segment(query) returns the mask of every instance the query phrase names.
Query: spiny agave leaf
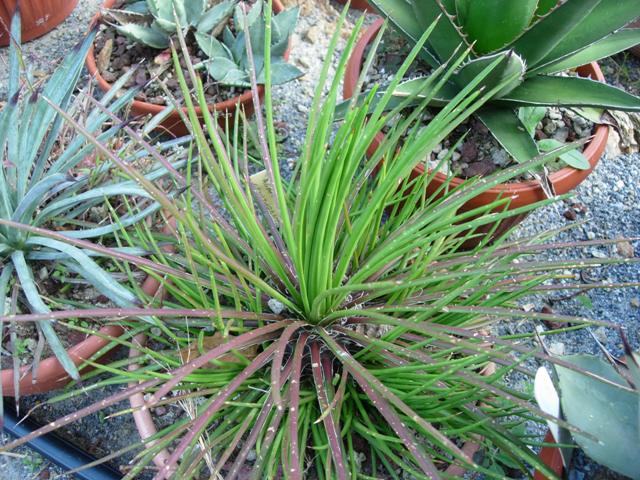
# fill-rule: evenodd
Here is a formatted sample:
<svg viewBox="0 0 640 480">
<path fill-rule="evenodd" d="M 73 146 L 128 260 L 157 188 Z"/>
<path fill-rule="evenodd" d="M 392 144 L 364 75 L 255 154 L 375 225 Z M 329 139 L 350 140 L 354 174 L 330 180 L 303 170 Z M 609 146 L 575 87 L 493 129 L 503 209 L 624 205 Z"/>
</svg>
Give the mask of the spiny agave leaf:
<svg viewBox="0 0 640 480">
<path fill-rule="evenodd" d="M 198 22 L 196 28 L 199 33 L 210 33 L 215 36 L 221 32 L 224 25 L 232 15 L 239 0 L 224 0 L 214 6 L 203 15 Z"/>
<path fill-rule="evenodd" d="M 272 18 L 272 42 L 271 53 L 272 57 L 282 57 L 284 54 L 288 46 L 290 36 L 293 32 L 297 23 L 299 12 L 299 7 L 288 9 Z"/>
<path fill-rule="evenodd" d="M 102 9 L 101 13 L 106 21 L 111 22 L 115 21 L 120 24 L 131 23 L 147 23 L 153 20 L 153 17 L 147 5 L 147 1 L 140 1 L 129 5 L 121 9 Z"/>
<path fill-rule="evenodd" d="M 302 71 L 293 65 L 283 61 L 271 62 L 271 76 L 273 85 L 280 85 L 299 78 L 305 74 Z M 265 80 L 265 73 L 264 70 L 257 76 L 257 82 L 260 84 L 264 84 Z"/>
<path fill-rule="evenodd" d="M 573 434 L 574 440 L 584 449 L 585 453 L 596 461 L 620 473 L 633 478 L 640 478 L 640 464 L 637 460 L 637 447 L 640 443 L 639 406 L 639 391 L 631 392 L 602 382 L 566 368 L 556 365 L 559 382 L 561 403 L 564 415 L 569 423 L 598 439 L 596 442 L 576 433 Z M 626 385 L 624 378 L 608 363 L 594 356 L 586 355 L 577 355 L 561 357 L 580 368 L 621 385 Z"/>
<path fill-rule="evenodd" d="M 510 43 L 526 30 L 534 16 L 538 2 L 537 0 L 521 0 L 517 1 L 509 0 L 456 0 L 457 22 L 468 36 L 468 41 L 474 42 L 474 51 L 481 55 L 497 50 Z"/>
<path fill-rule="evenodd" d="M 640 111 L 640 99 L 620 89 L 591 79 L 576 77 L 567 77 L 538 75 L 528 79 L 514 90 L 496 101 L 500 103 L 519 106 L 530 105 L 590 107 L 607 108 L 615 110 L 632 111 Z"/>
<path fill-rule="evenodd" d="M 601 0 L 575 0 L 566 2 L 536 23 L 511 45 L 524 59 L 529 68 L 534 67 L 548 55 L 556 46 L 560 44 L 571 31 L 573 27 L 589 15 Z"/>
<path fill-rule="evenodd" d="M 159 28 L 154 28 L 154 26 L 146 26 L 129 23 L 124 25 L 119 25 L 114 27 L 119 31 L 133 40 L 141 42 L 150 47 L 158 49 L 164 49 L 170 47 L 170 38 L 167 34 L 162 32 Z"/>
<path fill-rule="evenodd" d="M 476 114 L 502 146 L 517 162 L 522 163 L 529 161 L 538 155 L 539 151 L 536 143 L 523 126 L 514 110 L 509 108 L 486 107 L 479 110 Z"/>
<path fill-rule="evenodd" d="M 637 0 L 601 0 L 586 18 L 574 25 L 569 34 L 538 64 L 546 64 L 556 61 L 581 50 L 623 27 L 640 15 Z"/>
<path fill-rule="evenodd" d="M 602 59 L 628 49 L 636 45 L 640 44 L 640 29 L 622 29 L 600 40 L 572 55 L 561 60 L 540 67 L 535 69 L 530 73 L 536 73 L 549 74 L 564 71 Z"/>
<path fill-rule="evenodd" d="M 434 0 L 425 0 L 421 13 L 425 18 L 420 19 L 417 17 L 411 2 L 400 2 L 393 0 L 371 0 L 370 3 L 393 25 L 396 30 L 402 34 L 409 40 L 411 44 L 415 44 L 421 37 L 424 31 L 423 25 L 433 23 L 442 12 L 437 7 Z M 421 57 L 435 69 L 442 63 L 438 57 L 423 47 L 421 53 Z M 433 33 L 435 37 L 440 33 L 440 29 Z M 462 42 L 459 38 L 458 44 Z"/>
<path fill-rule="evenodd" d="M 558 5 L 560 0 L 538 0 L 538 6 L 535 12 L 536 16 L 543 16 L 549 13 L 552 9 Z"/>
<path fill-rule="evenodd" d="M 460 69 L 453 77 L 453 81 L 462 88 L 473 80 L 480 73 L 499 58 L 503 59 L 482 82 L 481 86 L 490 90 L 512 78 L 503 88 L 496 93 L 495 97 L 498 98 L 510 92 L 516 88 L 522 83 L 526 69 L 525 63 L 520 56 L 512 51 L 507 51 L 474 59 L 463 65 Z"/>
</svg>

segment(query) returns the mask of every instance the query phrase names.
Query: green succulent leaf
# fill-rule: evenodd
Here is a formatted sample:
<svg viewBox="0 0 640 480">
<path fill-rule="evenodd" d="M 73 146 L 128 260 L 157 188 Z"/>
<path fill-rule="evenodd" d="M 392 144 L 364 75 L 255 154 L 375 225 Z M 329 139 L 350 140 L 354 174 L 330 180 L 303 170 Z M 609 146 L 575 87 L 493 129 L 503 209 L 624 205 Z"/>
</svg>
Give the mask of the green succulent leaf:
<svg viewBox="0 0 640 480">
<path fill-rule="evenodd" d="M 199 47 L 210 59 L 221 57 L 227 58 L 233 61 L 233 56 L 231 52 L 225 44 L 221 42 L 210 34 L 205 34 L 200 32 L 196 32 L 195 37 Z"/>
<path fill-rule="evenodd" d="M 503 58 L 502 62 L 486 77 L 482 84 L 488 91 L 501 84 L 504 84 L 506 79 L 514 78 L 494 96 L 498 98 L 509 93 L 521 84 L 526 70 L 526 66 L 520 56 L 511 51 L 503 52 L 474 59 L 463 65 L 457 73 L 453 76 L 453 81 L 462 88 L 466 85 L 489 65 L 499 58 Z"/>
<path fill-rule="evenodd" d="M 534 17 L 538 0 L 456 0 L 457 21 L 469 37 L 467 41 L 474 42 L 474 51 L 479 54 L 486 54 L 499 49 L 512 42 L 526 30 Z"/>
<path fill-rule="evenodd" d="M 176 4 L 176 9 L 180 6 L 179 18 L 181 18 L 180 15 L 184 15 L 184 19 L 185 23 L 180 25 L 183 27 L 188 26 L 196 26 L 200 20 L 203 16 L 205 8 L 205 0 L 189 0 L 184 2 L 180 1 L 173 2 Z"/>
<path fill-rule="evenodd" d="M 271 69 L 272 85 L 278 85 L 283 84 L 294 80 L 301 77 L 305 73 L 293 65 L 282 61 L 281 61 L 271 63 Z M 265 82 L 265 73 L 264 70 L 258 75 L 257 80 L 260 85 Z"/>
<path fill-rule="evenodd" d="M 557 158 L 573 168 L 581 170 L 587 170 L 591 168 L 589 161 L 578 149 L 560 154 Z M 543 152 L 548 152 L 563 146 L 563 142 L 550 138 L 548 139 L 543 139 L 538 141 L 538 147 Z"/>
<path fill-rule="evenodd" d="M 561 402 L 563 413 L 569 423 L 599 440 L 595 441 L 574 432 L 573 438 L 588 455 L 596 461 L 624 475 L 634 478 L 640 478 L 640 464 L 637 460 L 637 447 L 640 443 L 639 404 L 640 395 L 638 391 L 632 392 L 598 380 L 560 366 L 555 366 L 558 376 Z M 608 363 L 596 357 L 587 355 L 564 356 L 563 359 L 580 368 L 621 386 L 626 385 L 624 378 Z"/>
<path fill-rule="evenodd" d="M 534 69 L 531 73 L 536 73 L 549 74 L 563 71 L 578 67 L 610 56 L 640 44 L 640 29 L 621 29 L 570 56 L 558 61 Z"/>
<path fill-rule="evenodd" d="M 528 79 L 517 88 L 508 94 L 497 100 L 496 102 L 521 106 L 529 105 L 592 107 L 604 108 L 627 111 L 640 111 L 640 99 L 620 89 L 588 78 L 551 76 L 538 75 Z"/>
<path fill-rule="evenodd" d="M 637 0 L 601 0 L 591 13 L 576 24 L 573 24 L 571 30 L 555 48 L 545 56 L 545 58 L 537 64 L 542 65 L 557 61 L 575 53 L 589 46 L 628 24 L 640 15 L 640 11 Z"/>
<path fill-rule="evenodd" d="M 476 115 L 489 130 L 500 144 L 517 162 L 522 163 L 526 162 L 538 156 L 539 152 L 537 145 L 530 134 L 526 130 L 513 109 L 507 108 L 485 107 L 478 111 Z"/>
<path fill-rule="evenodd" d="M 206 64 L 209 74 L 218 82 L 234 86 L 247 86 L 249 81 L 249 77 L 246 71 L 240 70 L 235 62 L 226 57 L 216 57 L 208 60 Z"/>
<path fill-rule="evenodd" d="M 518 111 L 518 117 L 529 134 L 533 138 L 535 134 L 536 127 L 541 120 L 543 119 L 546 113 L 547 109 L 546 107 L 521 107 Z"/>
<path fill-rule="evenodd" d="M 559 2 L 559 0 L 539 0 L 538 2 L 538 6 L 536 10 L 536 16 L 543 16 L 549 13 L 553 7 L 554 8 Z"/>
<path fill-rule="evenodd" d="M 574 26 L 579 23 L 591 13 L 601 0 L 571 0 L 566 2 L 536 23 L 513 43 L 512 47 L 522 56 L 530 68 L 535 67 L 558 45 L 562 43 L 567 35 L 571 32 Z"/>
<path fill-rule="evenodd" d="M 116 26 L 116 29 L 125 35 L 134 40 L 156 49 L 164 49 L 169 47 L 170 43 L 170 37 L 160 29 L 153 26 L 146 26 L 133 23 Z"/>
<path fill-rule="evenodd" d="M 199 20 L 196 26 L 198 33 L 209 33 L 213 30 L 217 30 L 220 25 L 227 22 L 228 19 L 232 16 L 237 4 L 238 0 L 224 0 L 214 6 L 203 15 Z"/>
</svg>

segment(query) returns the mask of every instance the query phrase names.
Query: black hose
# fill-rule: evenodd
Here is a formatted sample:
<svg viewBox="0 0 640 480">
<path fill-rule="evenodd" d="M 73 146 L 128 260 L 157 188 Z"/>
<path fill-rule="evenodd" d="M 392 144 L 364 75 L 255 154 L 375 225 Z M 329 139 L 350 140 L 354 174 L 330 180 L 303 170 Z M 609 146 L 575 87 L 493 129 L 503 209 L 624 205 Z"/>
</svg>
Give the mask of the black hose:
<svg viewBox="0 0 640 480">
<path fill-rule="evenodd" d="M 26 445 L 66 471 L 75 469 L 97 460 L 84 451 L 53 433 L 48 433 L 42 436 L 29 441 Z M 26 435 L 40 428 L 38 424 L 29 418 L 20 421 L 15 414 L 15 409 L 10 399 L 5 399 L 5 406 L 3 420 L 3 428 L 6 433 L 18 438 Z M 122 478 L 122 474 L 106 464 L 102 464 L 74 473 L 74 477 L 81 480 L 118 480 Z"/>
</svg>

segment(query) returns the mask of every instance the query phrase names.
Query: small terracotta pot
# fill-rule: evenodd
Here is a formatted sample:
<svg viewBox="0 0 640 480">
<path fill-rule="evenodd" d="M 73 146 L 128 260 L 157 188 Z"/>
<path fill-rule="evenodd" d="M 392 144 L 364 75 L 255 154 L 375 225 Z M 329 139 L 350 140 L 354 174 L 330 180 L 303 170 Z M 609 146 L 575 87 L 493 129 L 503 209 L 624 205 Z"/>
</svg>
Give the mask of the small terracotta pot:
<svg viewBox="0 0 640 480">
<path fill-rule="evenodd" d="M 26 395 L 42 393 L 66 386 L 70 379 L 67 373 L 54 355 L 41 361 L 38 366 L 36 383 L 32 382 L 33 378 L 29 366 L 25 366 L 20 369 L 19 394 Z M 70 356 L 77 367 L 110 343 L 110 339 L 92 335 L 68 350 Z M 8 396 L 15 396 L 13 377 L 13 369 L 5 369 L 0 372 L 2 384 L 2 394 Z M 124 333 L 123 328 L 117 325 L 107 325 L 99 330 L 100 334 L 115 339 Z M 142 284 L 143 291 L 149 295 L 154 295 L 158 288 L 158 281 L 149 275 Z M 80 371 L 84 373 L 92 369 L 88 367 Z"/>
<path fill-rule="evenodd" d="M 49 32 L 67 18 L 77 4 L 78 0 L 20 0 L 21 26 L 22 43 L 41 36 Z M 16 7 L 18 0 L 0 0 L 0 47 L 9 45 L 10 41 L 10 37 L 9 32 L 11 19 Z"/>
<path fill-rule="evenodd" d="M 562 477 L 564 468 L 561 454 L 559 448 L 549 447 L 543 447 L 538 455 L 544 464 L 551 468 L 551 469 L 558 477 Z M 544 443 L 556 443 L 552 433 L 548 431 L 544 439 Z M 534 480 L 548 480 L 547 477 L 538 471 L 536 471 L 534 475 Z"/>
<path fill-rule="evenodd" d="M 469 211 L 482 206 L 490 204 L 499 199 L 511 198 L 510 209 L 514 209 L 532 204 L 547 198 L 538 181 L 525 181 L 525 182 L 501 184 L 488 190 L 473 198 L 462 207 L 462 211 Z M 593 170 L 600 159 L 605 149 L 609 132 L 609 127 L 605 125 L 597 125 L 592 139 L 586 146 L 583 153 L 590 163 L 590 168 L 586 170 L 579 170 L 569 167 L 564 168 L 550 175 L 549 179 L 557 195 L 564 194 L 576 188 Z M 361 71 L 366 47 L 371 43 L 384 22 L 379 18 L 366 30 L 358 41 L 350 58 L 345 73 L 343 98 L 347 99 L 352 97 Z M 604 77 L 596 62 L 577 68 L 579 75 L 595 79 L 604 83 Z M 495 236 L 499 235 L 526 218 L 526 213 L 508 218 L 502 221 Z M 434 177 L 427 187 L 428 194 L 434 194 L 448 179 L 446 175 L 439 172 Z M 373 154 L 379 146 L 384 137 L 381 131 L 375 138 L 368 150 L 369 155 Z M 410 177 L 414 178 L 425 173 L 424 165 L 420 164 L 413 171 Z M 466 180 L 456 177 L 449 181 L 450 188 L 455 188 Z M 468 248 L 478 243 L 482 239 L 478 238 L 464 244 Z M 486 232 L 491 229 L 492 225 L 488 225 L 481 229 L 477 229 Z"/>
<path fill-rule="evenodd" d="M 638 57 L 640 57 L 640 45 L 637 45 L 633 47 L 628 50 L 633 54 Z M 630 23 L 627 27 L 629 28 L 640 29 L 640 19 Z"/>
<path fill-rule="evenodd" d="M 367 0 L 351 0 L 350 4 L 350 8 L 352 8 L 364 11 L 374 12 L 374 11 L 373 7 L 369 4 Z M 343 5 L 347 3 L 347 0 L 337 0 L 338 3 L 343 4 Z"/>
<path fill-rule="evenodd" d="M 233 124 L 233 119 L 239 104 L 247 115 L 253 114 L 254 109 L 252 93 L 250 89 L 238 96 L 209 106 L 210 111 L 217 111 L 220 115 L 219 124 L 224 127 L 225 117 L 229 117 L 230 124 Z M 173 111 L 159 124 L 159 129 L 171 134 L 176 137 L 186 135 L 190 132 L 177 111 Z M 86 65 L 89 72 L 96 80 L 101 90 L 106 92 L 113 86 L 104 79 L 98 70 L 92 44 L 87 54 Z M 142 101 L 134 100 L 131 107 L 131 113 L 136 116 L 156 115 L 166 108 L 164 105 L 157 105 Z M 273 0 L 273 11 L 276 15 L 285 9 L 280 0 Z M 105 0 L 102 8 L 111 8 L 116 0 Z M 93 19 L 91 25 L 95 25 L 101 21 L 101 16 L 99 12 Z M 264 94 L 264 86 L 258 85 L 259 98 L 262 99 Z M 196 111 L 200 120 L 204 123 L 200 107 L 196 107 Z M 289 55 L 289 48 L 284 55 L 286 60 Z"/>
</svg>

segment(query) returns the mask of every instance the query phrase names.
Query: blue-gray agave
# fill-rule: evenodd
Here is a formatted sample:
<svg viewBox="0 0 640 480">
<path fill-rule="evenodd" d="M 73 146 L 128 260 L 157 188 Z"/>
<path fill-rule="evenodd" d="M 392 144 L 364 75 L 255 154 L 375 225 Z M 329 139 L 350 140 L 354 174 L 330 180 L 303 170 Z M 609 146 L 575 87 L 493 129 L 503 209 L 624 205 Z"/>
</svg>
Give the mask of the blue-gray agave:
<svg viewBox="0 0 640 480">
<path fill-rule="evenodd" d="M 137 0 L 126 3 L 121 9 L 106 11 L 107 18 L 115 20 L 117 29 L 134 40 L 156 49 L 167 49 L 178 28 L 193 32 L 198 45 L 208 58 L 196 67 L 206 70 L 216 81 L 229 86 L 249 86 L 250 66 L 246 52 L 245 21 L 247 25 L 259 82 L 263 79 L 264 39 L 265 21 L 263 13 L 263 0 L 258 0 L 249 9 L 247 3 L 236 0 L 222 0 L 209 8 L 204 0 Z M 287 63 L 284 56 L 297 20 L 298 8 L 287 10 L 272 18 L 272 40 L 271 55 L 273 84 L 282 84 L 300 77 L 303 73 L 294 66 Z M 236 35 L 229 26 L 232 22 L 235 27 Z"/>
<path fill-rule="evenodd" d="M 121 127 L 113 124 L 110 115 L 131 101 L 135 92 L 120 93 L 126 78 L 122 78 L 100 101 L 99 106 L 87 112 L 73 94 L 82 70 L 85 57 L 94 37 L 92 32 L 64 59 L 44 85 L 35 85 L 21 67 L 23 60 L 20 55 L 20 15 L 13 16 L 11 30 L 14 41 L 9 52 L 8 102 L 0 111 L 0 217 L 3 222 L 11 222 L 37 227 L 56 225 L 68 237 L 85 239 L 100 237 L 137 221 L 159 208 L 155 202 L 148 201 L 142 210 L 122 218 L 118 225 L 108 225 L 74 230 L 85 213 L 92 207 L 103 203 L 105 198 L 123 195 L 140 198 L 150 198 L 146 191 L 132 181 L 112 181 L 92 186 L 92 175 L 74 176 L 69 173 L 95 151 L 84 135 L 94 135 L 104 144 L 113 139 Z M 80 248 L 3 223 L 0 227 L 0 314 L 5 314 L 5 301 L 10 290 L 19 283 L 29 309 L 36 313 L 48 313 L 49 307 L 39 292 L 32 270 L 33 262 L 50 261 L 63 265 L 83 278 L 118 306 L 130 306 L 136 304 L 136 297 L 121 285 Z M 78 378 L 78 371 L 63 347 L 50 322 L 43 319 L 38 325 L 53 351 L 67 372 L 74 378 Z M 73 116 L 82 124 L 83 131 L 67 128 L 60 112 Z M 106 172 L 110 165 L 105 164 L 93 172 Z M 149 177 L 161 175 L 161 170 L 155 170 Z"/>
</svg>

